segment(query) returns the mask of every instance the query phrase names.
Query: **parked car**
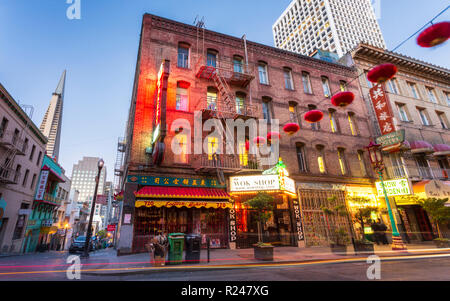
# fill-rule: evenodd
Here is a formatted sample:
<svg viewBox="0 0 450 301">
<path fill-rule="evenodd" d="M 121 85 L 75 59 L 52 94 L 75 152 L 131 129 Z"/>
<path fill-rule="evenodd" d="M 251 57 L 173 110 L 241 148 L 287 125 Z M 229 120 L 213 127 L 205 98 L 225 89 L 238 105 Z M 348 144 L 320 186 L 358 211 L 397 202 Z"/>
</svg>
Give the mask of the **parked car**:
<svg viewBox="0 0 450 301">
<path fill-rule="evenodd" d="M 71 245 L 69 249 L 69 253 L 83 252 L 84 250 L 86 239 L 86 237 L 84 236 L 77 236 L 79 237 L 75 238 Z M 92 238 L 90 242 L 90 247 L 89 251 L 94 251 L 95 249 L 95 240 L 94 242 Z"/>
</svg>

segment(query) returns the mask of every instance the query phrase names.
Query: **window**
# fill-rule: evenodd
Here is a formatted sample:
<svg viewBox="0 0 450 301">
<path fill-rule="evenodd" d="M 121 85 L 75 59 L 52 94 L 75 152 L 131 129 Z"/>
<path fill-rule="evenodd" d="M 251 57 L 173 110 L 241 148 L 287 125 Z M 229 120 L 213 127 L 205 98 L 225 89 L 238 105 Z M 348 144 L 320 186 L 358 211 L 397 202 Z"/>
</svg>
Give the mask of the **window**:
<svg viewBox="0 0 450 301">
<path fill-rule="evenodd" d="M 361 175 L 363 176 L 367 176 L 367 172 L 364 157 L 364 151 L 360 150 L 357 151 L 358 160 L 360 165 Z"/>
<path fill-rule="evenodd" d="M 35 173 L 32 178 L 32 179 L 30 187 L 31 190 L 34 190 L 34 186 L 35 184 L 37 175 Z"/>
<path fill-rule="evenodd" d="M 297 105 L 298 104 L 290 102 L 292 103 L 289 103 L 289 109 L 290 121 L 294 123 L 298 123 Z"/>
<path fill-rule="evenodd" d="M 178 82 L 177 84 L 176 97 L 176 110 L 184 111 L 188 111 L 188 90 L 189 84 L 188 84 L 184 82 Z"/>
<path fill-rule="evenodd" d="M 443 92 L 444 94 L 447 105 L 450 106 L 450 93 L 448 92 Z"/>
<path fill-rule="evenodd" d="M 408 82 L 408 85 L 410 88 L 411 93 L 414 98 L 419 99 L 419 95 L 416 87 L 416 84 Z"/>
<path fill-rule="evenodd" d="M 17 141 L 19 137 L 20 131 L 17 129 L 15 129 L 14 132 L 12 139 L 12 144 L 15 145 L 16 145 Z"/>
<path fill-rule="evenodd" d="M 178 67 L 183 68 L 189 68 L 189 45 L 182 43 L 180 43 L 178 47 Z"/>
<path fill-rule="evenodd" d="M 285 88 L 288 90 L 294 90 L 293 85 L 292 77 L 292 73 L 290 69 L 288 68 L 284 68 L 284 72 Z"/>
<path fill-rule="evenodd" d="M 267 97 L 263 97 L 262 102 L 263 115 L 263 119 L 267 121 L 266 122 L 270 123 L 271 117 L 271 99 Z"/>
<path fill-rule="evenodd" d="M 267 85 L 269 84 L 268 80 L 267 65 L 267 64 L 263 62 L 259 62 L 258 65 L 258 70 L 260 82 L 261 84 L 265 84 Z"/>
<path fill-rule="evenodd" d="M 21 166 L 19 163 L 16 167 L 15 175 L 14 178 L 14 182 L 17 183 L 18 183 L 19 177 L 20 179 Z"/>
<path fill-rule="evenodd" d="M 427 126 L 431 124 L 430 123 L 425 109 L 417 108 L 419 114 L 423 125 Z"/>
<path fill-rule="evenodd" d="M 239 56 L 234 56 L 233 60 L 233 64 L 234 72 L 241 73 L 243 73 L 243 58 Z"/>
<path fill-rule="evenodd" d="M 324 96 L 326 97 L 330 97 L 331 92 L 330 91 L 329 81 L 327 77 L 323 77 L 321 78 L 322 80 L 322 84 L 324 92 Z"/>
<path fill-rule="evenodd" d="M 392 92 L 390 93 L 399 94 L 398 86 L 397 83 L 396 79 L 390 79 L 392 80 L 388 80 L 388 82 L 389 90 Z"/>
<path fill-rule="evenodd" d="M 27 169 L 24 176 L 22 186 L 25 187 L 26 185 L 30 170 L 28 169 Z"/>
<path fill-rule="evenodd" d="M 187 164 L 188 162 L 187 153 L 188 149 L 187 140 L 187 135 L 183 134 L 179 134 L 174 137 L 176 145 L 177 143 L 179 147 L 176 154 L 174 151 L 174 162 L 176 163 Z"/>
<path fill-rule="evenodd" d="M 447 117 L 446 117 L 445 113 L 441 112 L 436 112 L 439 119 L 441 125 L 443 129 L 447 129 L 449 128 L 448 123 Z"/>
<path fill-rule="evenodd" d="M 27 138 L 26 137 L 22 148 L 22 152 L 25 153 L 28 147 L 29 139 Z"/>
<path fill-rule="evenodd" d="M 373 87 L 373 83 L 368 80 L 367 75 L 368 75 L 368 71 L 366 70 L 363 72 L 365 73 L 365 77 L 367 84 L 368 87 L 371 88 Z"/>
<path fill-rule="evenodd" d="M 347 83 L 344 81 L 340 81 L 339 84 L 341 93 L 342 92 L 348 91 L 347 90 Z"/>
<path fill-rule="evenodd" d="M 34 154 L 36 147 L 37 146 L 33 145 L 32 148 L 29 159 L 31 162 L 33 160 Z"/>
<path fill-rule="evenodd" d="M 311 123 L 311 129 L 315 131 L 321 130 L 320 129 L 320 122 L 315 122 L 317 123 Z M 317 108 L 315 105 L 308 105 L 308 109 L 309 111 L 314 110 Z"/>
<path fill-rule="evenodd" d="M 25 223 L 26 215 L 19 215 L 13 235 L 13 240 L 20 239 L 22 236 L 23 230 L 25 226 Z M 22 203 L 20 209 L 28 209 L 29 205 L 25 203 Z"/>
<path fill-rule="evenodd" d="M 207 92 L 207 106 L 209 110 L 216 110 L 217 108 L 217 92 L 216 88 L 212 87 L 208 87 Z"/>
<path fill-rule="evenodd" d="M 42 155 L 42 151 L 40 151 L 38 157 L 37 161 L 37 165 L 39 166 L 41 159 Z"/>
<path fill-rule="evenodd" d="M 308 94 L 312 94 L 312 91 L 310 82 L 310 78 L 309 73 L 305 72 L 302 72 L 302 79 L 304 90 L 304 92 Z"/>
<path fill-rule="evenodd" d="M 408 115 L 406 109 L 406 105 L 402 104 L 396 104 L 399 112 L 400 120 L 406 122 L 410 121 L 409 120 Z"/>
<path fill-rule="evenodd" d="M 246 96 L 244 93 L 242 93 L 238 92 L 237 94 L 236 92 L 236 112 L 239 114 L 243 114 L 244 112 L 244 104 Z"/>
<path fill-rule="evenodd" d="M 434 89 L 429 87 L 426 87 L 426 88 L 428 95 L 429 98 L 432 103 L 437 103 L 436 97 L 435 94 Z"/>
<path fill-rule="evenodd" d="M 306 159 L 304 148 L 304 144 L 297 144 L 296 147 L 297 156 L 299 169 L 300 172 L 307 172 Z"/>
<path fill-rule="evenodd" d="M 218 138 L 216 137 L 208 137 L 208 160 L 213 160 L 213 154 L 217 153 L 218 147 Z"/>
<path fill-rule="evenodd" d="M 248 152 L 246 148 L 246 143 L 245 141 L 243 142 L 239 142 L 239 146 L 238 144 L 239 150 L 239 157 L 240 165 L 243 166 L 247 166 L 248 164 Z"/>
<path fill-rule="evenodd" d="M 336 119 L 335 117 L 335 113 L 336 111 L 332 109 L 329 109 L 329 115 L 331 131 L 334 133 L 335 133 L 339 132 L 338 128 L 338 124 Z"/>
<path fill-rule="evenodd" d="M 4 137 L 3 136 L 6 131 L 8 123 L 8 119 L 4 117 L 2 120 L 0 127 L 0 137 Z"/>
<path fill-rule="evenodd" d="M 207 53 L 207 66 L 210 66 L 216 68 L 217 54 L 218 53 L 214 50 L 208 50 Z"/>
<path fill-rule="evenodd" d="M 318 155 L 318 162 L 319 172 L 323 174 L 326 173 L 325 163 L 324 154 L 324 146 L 320 145 L 319 144 L 316 148 Z"/>
<path fill-rule="evenodd" d="M 337 150 L 341 173 L 342 175 L 346 175 L 347 173 L 346 163 L 344 154 L 345 150 L 341 148 L 338 148 Z"/>
<path fill-rule="evenodd" d="M 348 119 L 351 132 L 351 133 L 353 136 L 357 136 L 358 134 L 358 133 L 355 121 L 354 114 L 355 113 L 349 112 L 348 115 Z"/>
</svg>

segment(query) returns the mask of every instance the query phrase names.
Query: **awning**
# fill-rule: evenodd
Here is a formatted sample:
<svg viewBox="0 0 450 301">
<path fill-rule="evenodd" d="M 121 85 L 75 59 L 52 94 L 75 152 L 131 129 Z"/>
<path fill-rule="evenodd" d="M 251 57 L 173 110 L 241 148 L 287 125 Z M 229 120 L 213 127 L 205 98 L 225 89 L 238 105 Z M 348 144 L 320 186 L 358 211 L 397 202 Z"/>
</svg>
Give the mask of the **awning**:
<svg viewBox="0 0 450 301">
<path fill-rule="evenodd" d="M 135 202 L 135 207 L 139 208 L 144 206 L 147 207 L 158 207 L 156 208 L 165 207 L 169 208 L 171 207 L 175 207 L 179 208 L 183 207 L 192 208 L 203 208 L 201 207 L 208 208 L 221 209 L 232 208 L 233 204 L 227 201 L 220 202 L 216 201 L 196 201 L 176 200 L 172 201 L 154 200 L 140 200 Z"/>
<path fill-rule="evenodd" d="M 48 178 L 53 181 L 64 183 L 66 181 L 62 178 L 54 171 L 46 165 L 41 169 L 44 170 L 49 170 L 49 174 Z"/>
<path fill-rule="evenodd" d="M 446 144 L 437 144 L 433 146 L 434 150 L 433 156 L 445 156 L 450 155 L 450 146 Z"/>
<path fill-rule="evenodd" d="M 430 153 L 434 152 L 434 150 L 433 146 L 429 143 L 425 141 L 414 141 L 410 143 L 412 153 Z"/>
<path fill-rule="evenodd" d="M 229 200 L 230 196 L 225 190 L 216 188 L 202 188 L 180 187 L 170 187 L 150 186 L 146 186 L 134 193 L 137 198 L 166 198 L 189 199 L 216 199 Z"/>
<path fill-rule="evenodd" d="M 438 180 L 426 180 L 413 184 L 413 189 L 414 195 L 421 197 L 428 198 L 450 198 L 450 185 L 449 181 L 445 182 Z"/>
</svg>

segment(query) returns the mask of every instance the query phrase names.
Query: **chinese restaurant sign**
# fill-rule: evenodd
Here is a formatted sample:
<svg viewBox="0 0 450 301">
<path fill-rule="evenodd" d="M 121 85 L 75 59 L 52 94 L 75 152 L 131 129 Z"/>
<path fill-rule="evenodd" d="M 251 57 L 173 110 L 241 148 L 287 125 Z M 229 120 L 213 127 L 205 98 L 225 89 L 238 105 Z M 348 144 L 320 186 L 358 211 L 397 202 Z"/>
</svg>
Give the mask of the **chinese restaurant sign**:
<svg viewBox="0 0 450 301">
<path fill-rule="evenodd" d="M 387 195 L 390 196 L 394 196 L 409 195 L 411 194 L 411 190 L 410 185 L 408 179 L 397 179 L 399 180 L 395 180 L 383 181 Z M 384 196 L 383 190 L 381 184 L 381 182 L 375 182 L 376 186 L 378 195 L 380 197 Z"/>
<path fill-rule="evenodd" d="M 298 200 L 294 199 L 293 202 L 293 206 L 295 217 L 296 229 L 297 233 L 297 237 L 298 241 L 303 241 L 304 239 L 301 220 L 299 203 Z"/>
<path fill-rule="evenodd" d="M 376 143 L 381 145 L 381 147 L 384 147 L 394 145 L 399 143 L 403 143 L 405 139 L 405 131 L 403 128 L 402 130 L 390 133 L 376 138 Z"/>
<path fill-rule="evenodd" d="M 38 186 L 35 200 L 42 200 L 44 199 L 45 189 L 46 187 L 49 174 L 50 171 L 48 170 L 42 170 L 41 173 L 38 184 Z"/>
<path fill-rule="evenodd" d="M 229 211 L 229 238 L 230 242 L 235 242 L 237 238 L 236 219 L 236 213 L 235 206 L 234 202 L 231 202 L 232 206 Z"/>
<path fill-rule="evenodd" d="M 393 121 L 393 116 L 387 96 L 382 85 L 377 84 L 372 88 L 370 90 L 370 96 L 375 112 L 382 135 L 391 134 L 389 133 L 395 132 L 395 127 Z"/>
<path fill-rule="evenodd" d="M 169 208 L 171 207 L 175 207 L 179 208 L 183 207 L 192 208 L 203 208 L 201 207 L 208 208 L 221 209 L 232 208 L 233 204 L 229 202 L 225 202 L 193 201 L 155 201 L 152 200 L 148 201 L 135 201 L 135 208 L 146 206 L 144 207 L 158 207 L 156 208 L 165 207 Z"/>
<path fill-rule="evenodd" d="M 195 187 L 218 188 L 224 188 L 227 186 L 220 185 L 218 181 L 214 179 L 203 179 L 189 178 L 161 177 L 149 176 L 129 175 L 127 178 L 127 182 L 129 182 L 147 186 L 167 186 L 190 187 Z"/>
<path fill-rule="evenodd" d="M 257 191 L 278 190 L 284 190 L 295 194 L 295 184 L 293 180 L 289 178 L 284 176 L 274 175 L 259 175 L 257 176 L 250 176 L 234 177 L 230 177 L 230 191 L 233 192 Z"/>
</svg>

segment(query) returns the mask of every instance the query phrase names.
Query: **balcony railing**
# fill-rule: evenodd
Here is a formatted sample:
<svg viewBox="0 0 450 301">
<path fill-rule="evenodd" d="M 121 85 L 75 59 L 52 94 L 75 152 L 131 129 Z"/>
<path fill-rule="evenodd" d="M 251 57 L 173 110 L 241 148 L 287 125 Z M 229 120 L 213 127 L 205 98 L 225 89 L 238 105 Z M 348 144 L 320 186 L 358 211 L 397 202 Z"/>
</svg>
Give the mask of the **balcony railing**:
<svg viewBox="0 0 450 301">
<path fill-rule="evenodd" d="M 19 136 L 16 132 L 10 131 L 6 131 L 4 132 L 0 130 L 0 146 L 4 147 L 9 149 L 14 148 L 17 150 L 17 155 L 25 155 L 25 153 L 28 147 L 28 143 L 25 143 L 24 139 L 19 138 Z"/>
<path fill-rule="evenodd" d="M 53 203 L 53 204 L 57 205 L 61 205 L 62 199 L 54 196 L 47 193 L 45 193 L 44 196 L 44 201 Z"/>
<path fill-rule="evenodd" d="M 197 170 L 202 171 L 213 171 L 217 169 L 223 170 L 225 172 L 253 171 L 261 171 L 263 170 L 261 165 L 258 161 L 255 155 L 250 155 L 242 154 L 244 155 L 234 154 L 226 154 L 216 155 L 216 161 L 212 155 L 205 154 L 195 155 L 193 164 Z"/>
<path fill-rule="evenodd" d="M 11 168 L 0 167 L 0 183 L 5 184 L 17 184 L 18 180 L 19 180 L 21 175 L 20 171 L 17 171 Z"/>
<path fill-rule="evenodd" d="M 228 103 L 222 100 L 217 100 L 213 101 L 209 100 L 206 97 L 199 100 L 198 104 L 197 109 L 202 111 L 204 113 L 203 116 L 204 119 L 214 118 L 218 118 L 233 119 L 241 117 L 254 118 L 258 118 L 259 115 L 258 106 L 254 104 L 250 105 L 245 103 L 242 105 L 238 105 L 234 100 L 230 100 Z"/>
<path fill-rule="evenodd" d="M 405 178 L 407 177 L 411 178 L 430 179 L 434 179 L 445 180 L 450 178 L 450 169 L 444 169 L 436 167 L 410 166 L 401 165 L 399 166 L 387 166 L 386 168 L 387 176 L 391 179 Z"/>
</svg>

